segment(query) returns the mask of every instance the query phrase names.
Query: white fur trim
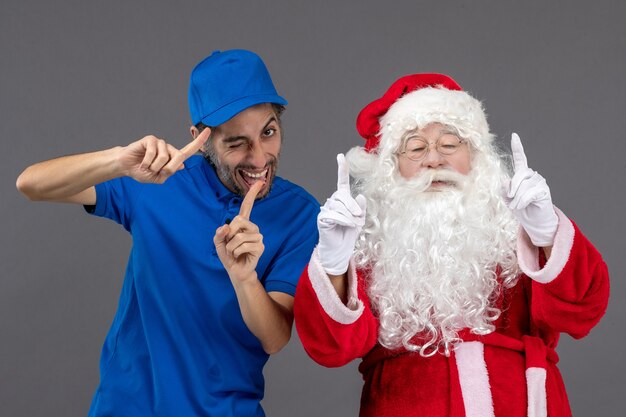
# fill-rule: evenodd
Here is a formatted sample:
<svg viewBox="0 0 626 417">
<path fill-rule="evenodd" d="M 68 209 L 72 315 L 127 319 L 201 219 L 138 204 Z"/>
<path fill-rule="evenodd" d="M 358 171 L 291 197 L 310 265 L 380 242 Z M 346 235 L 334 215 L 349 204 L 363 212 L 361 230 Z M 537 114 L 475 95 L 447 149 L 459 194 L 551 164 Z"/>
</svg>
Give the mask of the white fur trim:
<svg viewBox="0 0 626 417">
<path fill-rule="evenodd" d="M 416 127 L 423 127 L 429 123 L 438 122 L 456 127 L 464 137 L 472 142 L 479 149 L 492 140 L 484 111 L 481 103 L 466 92 L 435 87 L 427 87 L 410 92 L 397 100 L 380 120 L 381 132 L 383 140 L 399 140 L 398 135 Z"/>
<path fill-rule="evenodd" d="M 484 357 L 484 345 L 480 342 L 474 341 L 472 342 L 463 342 L 455 349 L 455 355 L 459 378 L 465 410 L 466 417 L 495 417 L 487 368 Z"/>
<path fill-rule="evenodd" d="M 356 179 L 368 179 L 371 177 L 373 168 L 378 161 L 378 155 L 376 154 L 368 153 L 362 146 L 355 146 L 348 151 L 345 156 L 349 166 L 350 176 Z"/>
<path fill-rule="evenodd" d="M 526 374 L 528 397 L 528 417 L 547 417 L 547 412 L 546 380 L 546 369 L 537 367 L 531 367 L 526 370 Z"/>
<path fill-rule="evenodd" d="M 351 258 L 347 273 L 348 277 L 348 297 L 347 306 L 342 303 L 326 272 L 323 268 L 320 261 L 317 246 L 312 255 L 308 268 L 308 274 L 313 288 L 324 311 L 334 320 L 342 324 L 353 324 L 361 315 L 364 308 L 362 301 L 358 299 L 357 290 L 357 276 L 354 264 Z"/>
<path fill-rule="evenodd" d="M 568 260 L 573 246 L 575 230 L 572 223 L 558 208 L 554 207 L 556 213 L 559 219 L 559 222 L 550 257 L 542 269 L 539 268 L 538 255 L 538 248 L 534 246 L 526 232 L 520 226 L 520 231 L 518 235 L 517 248 L 518 262 L 521 269 L 527 276 L 536 281 L 544 284 L 552 281 L 560 274 Z"/>
</svg>

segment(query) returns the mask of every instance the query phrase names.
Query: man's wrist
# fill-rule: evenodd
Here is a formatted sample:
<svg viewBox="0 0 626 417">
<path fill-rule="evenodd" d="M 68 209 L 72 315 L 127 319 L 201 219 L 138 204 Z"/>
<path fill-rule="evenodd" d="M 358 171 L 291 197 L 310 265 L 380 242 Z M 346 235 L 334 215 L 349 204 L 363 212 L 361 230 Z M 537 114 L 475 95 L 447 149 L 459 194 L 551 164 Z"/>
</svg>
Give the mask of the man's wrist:
<svg viewBox="0 0 626 417">
<path fill-rule="evenodd" d="M 235 287 L 243 289 L 255 287 L 259 283 L 258 276 L 255 270 L 251 271 L 253 272 L 239 276 L 234 275 L 229 273 L 229 278 L 230 276 L 231 281 Z"/>
<path fill-rule="evenodd" d="M 124 147 L 120 146 L 117 146 L 104 151 L 109 163 L 111 164 L 113 174 L 113 178 L 117 178 L 126 176 L 130 176 L 130 169 L 124 167 L 121 160 L 123 153 Z"/>
</svg>

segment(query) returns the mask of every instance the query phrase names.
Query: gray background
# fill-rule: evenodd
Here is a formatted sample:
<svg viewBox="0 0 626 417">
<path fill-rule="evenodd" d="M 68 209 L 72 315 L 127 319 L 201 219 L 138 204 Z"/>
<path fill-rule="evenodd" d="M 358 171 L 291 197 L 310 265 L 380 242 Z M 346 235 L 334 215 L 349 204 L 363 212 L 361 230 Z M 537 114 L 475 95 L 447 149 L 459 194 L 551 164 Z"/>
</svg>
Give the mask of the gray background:
<svg viewBox="0 0 626 417">
<path fill-rule="evenodd" d="M 507 145 L 512 130 L 521 134 L 530 165 L 548 179 L 555 203 L 574 219 L 603 254 L 612 274 L 612 299 L 605 319 L 581 342 L 564 335 L 559 350 L 562 370 L 575 415 L 622 415 L 626 390 L 624 280 L 624 198 L 626 32 L 623 22 L 626 10 L 623 2 L 595 1 L 510 2 L 506 1 L 300 2 L 293 1 L 253 2 L 166 1 L 2 0 L 0 8 L 0 135 L 2 142 L 0 173 L 2 227 L 0 259 L 0 416 L 85 416 L 98 380 L 98 362 L 101 346 L 115 311 L 131 240 L 124 230 L 110 222 L 85 216 L 80 207 L 28 202 L 14 188 L 15 178 L 28 164 L 61 155 L 124 145 L 151 132 L 181 146 L 188 141 L 187 85 L 191 67 L 214 49 L 248 48 L 264 56 L 279 91 L 291 102 L 285 115 L 286 140 L 279 174 L 305 187 L 321 201 L 333 192 L 336 173 L 334 154 L 362 143 L 353 126 L 359 109 L 380 94 L 398 77 L 409 73 L 435 71 L 449 74 L 485 103 L 493 131 Z M 340 369 L 324 369 L 309 360 L 295 335 L 288 347 L 270 360 L 266 369 L 267 387 L 264 405 L 268 416 L 349 416 L 357 413 L 361 382 L 355 363 Z"/>
</svg>

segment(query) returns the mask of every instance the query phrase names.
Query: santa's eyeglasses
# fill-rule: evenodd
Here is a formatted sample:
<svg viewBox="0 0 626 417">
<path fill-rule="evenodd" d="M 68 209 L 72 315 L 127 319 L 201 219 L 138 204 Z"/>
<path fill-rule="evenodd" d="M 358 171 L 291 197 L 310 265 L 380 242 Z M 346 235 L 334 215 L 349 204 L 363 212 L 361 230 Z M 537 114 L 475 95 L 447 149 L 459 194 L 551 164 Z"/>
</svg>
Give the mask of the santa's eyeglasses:
<svg viewBox="0 0 626 417">
<path fill-rule="evenodd" d="M 398 153 L 407 156 L 410 160 L 417 161 L 423 160 L 428 154 L 432 146 L 434 146 L 440 155 L 448 156 L 454 154 L 467 141 L 458 137 L 455 133 L 448 131 L 441 131 L 434 143 L 430 143 L 424 138 L 418 135 L 410 135 L 404 139 L 404 150 Z"/>
</svg>

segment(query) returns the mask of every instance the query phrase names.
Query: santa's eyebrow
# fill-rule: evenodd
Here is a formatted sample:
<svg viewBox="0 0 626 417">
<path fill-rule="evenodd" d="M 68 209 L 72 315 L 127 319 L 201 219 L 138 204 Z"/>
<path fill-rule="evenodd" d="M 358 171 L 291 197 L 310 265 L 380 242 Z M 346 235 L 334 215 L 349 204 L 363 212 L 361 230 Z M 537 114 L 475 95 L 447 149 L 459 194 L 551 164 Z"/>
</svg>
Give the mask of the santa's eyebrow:
<svg viewBox="0 0 626 417">
<path fill-rule="evenodd" d="M 448 125 L 445 125 L 443 129 L 440 131 L 443 133 L 449 133 L 458 136 L 460 135 L 458 130 L 456 127 Z"/>
<path fill-rule="evenodd" d="M 421 139 L 427 142 L 427 138 L 418 133 L 420 129 L 416 128 L 406 132 L 401 139 L 405 141 L 409 139 Z M 449 126 L 445 126 L 438 131 L 438 138 L 445 134 L 451 134 L 456 136 L 460 136 L 456 128 Z"/>
</svg>

